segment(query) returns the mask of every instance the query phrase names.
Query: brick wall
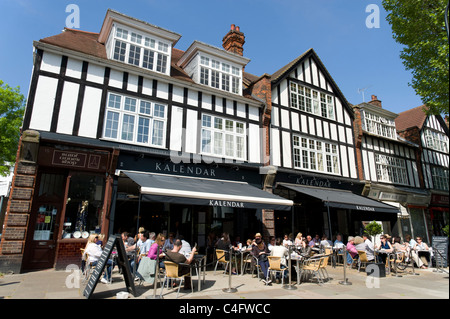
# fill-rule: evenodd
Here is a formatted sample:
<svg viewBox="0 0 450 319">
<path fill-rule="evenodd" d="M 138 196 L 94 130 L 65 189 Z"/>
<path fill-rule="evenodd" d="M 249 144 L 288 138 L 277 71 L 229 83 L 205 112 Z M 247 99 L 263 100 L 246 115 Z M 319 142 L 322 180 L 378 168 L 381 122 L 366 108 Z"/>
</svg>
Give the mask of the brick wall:
<svg viewBox="0 0 450 319">
<path fill-rule="evenodd" d="M 81 264 L 81 248 L 85 248 L 87 240 L 77 240 L 71 239 L 70 241 L 66 241 L 62 240 L 57 243 L 57 249 L 55 261 L 55 270 L 65 270 L 68 265 L 74 264 L 80 266 Z"/>
<path fill-rule="evenodd" d="M 7 206 L 0 245 L 0 271 L 5 272 L 9 272 L 20 273 L 22 267 L 22 263 L 29 219 L 31 211 L 31 206 L 36 179 L 37 171 L 36 165 L 19 163 L 21 162 L 16 162 L 10 195 Z M 17 153 L 17 158 L 19 158 L 20 152 L 20 142 Z"/>
</svg>

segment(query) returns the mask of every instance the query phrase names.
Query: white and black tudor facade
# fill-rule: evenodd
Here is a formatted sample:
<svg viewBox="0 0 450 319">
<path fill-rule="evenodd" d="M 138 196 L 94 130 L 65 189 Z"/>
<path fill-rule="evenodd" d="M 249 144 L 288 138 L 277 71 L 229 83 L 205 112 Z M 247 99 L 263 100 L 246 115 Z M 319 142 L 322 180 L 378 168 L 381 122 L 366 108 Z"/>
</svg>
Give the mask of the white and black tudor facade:
<svg viewBox="0 0 450 319">
<path fill-rule="evenodd" d="M 300 231 L 305 234 L 352 235 L 360 233 L 365 221 L 378 220 L 393 228 L 401 208 L 366 196 L 367 184 L 364 179 L 372 180 L 363 166 L 369 161 L 359 160 L 361 143 L 355 128 L 355 113 L 315 52 L 311 49 L 272 75 L 255 76 L 244 71 L 249 59 L 243 56 L 244 34 L 234 24 L 223 39 L 223 49 L 196 41 L 185 51 L 174 48 L 181 35 L 108 9 L 100 33 L 66 29 L 60 34 L 34 42 L 34 65 L 20 143 L 0 246 L 0 270 L 19 272 L 26 269 L 51 268 L 64 269 L 66 265 L 80 262 L 80 251 L 90 233 L 115 234 L 125 231 L 134 234 L 140 226 L 150 231 L 180 234 L 206 251 L 208 234 L 226 232 L 245 240 L 260 231 L 266 238 Z M 410 154 L 412 166 L 414 145 L 396 141 L 400 148 Z M 419 188 L 415 172 L 408 187 Z M 363 154 L 370 154 L 369 141 L 365 139 Z"/>
</svg>

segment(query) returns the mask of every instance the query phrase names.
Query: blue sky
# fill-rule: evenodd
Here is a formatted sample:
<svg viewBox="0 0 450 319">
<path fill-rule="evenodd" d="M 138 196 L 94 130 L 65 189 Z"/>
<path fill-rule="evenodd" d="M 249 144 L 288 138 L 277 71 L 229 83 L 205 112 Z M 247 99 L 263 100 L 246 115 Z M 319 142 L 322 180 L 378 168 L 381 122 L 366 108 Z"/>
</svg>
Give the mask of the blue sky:
<svg viewBox="0 0 450 319">
<path fill-rule="evenodd" d="M 314 49 L 349 102 L 355 104 L 363 102 L 363 95 L 360 90 L 364 89 L 364 99 L 368 102 L 372 94 L 382 101 L 384 109 L 397 113 L 422 105 L 421 99 L 408 84 L 412 77 L 410 71 L 406 71 L 399 56 L 402 47 L 394 41 L 390 25 L 385 20 L 386 14 L 379 0 L 242 0 L 238 1 L 224 0 L 135 0 L 131 1 L 101 0 L 0 0 L 0 26 L 3 31 L 0 40 L 0 79 L 14 87 L 19 86 L 26 97 L 32 71 L 33 41 L 60 33 L 66 25 L 66 18 L 70 15 L 65 11 L 68 4 L 77 4 L 80 10 L 80 30 L 99 32 L 106 12 L 109 8 L 180 34 L 182 37 L 175 47 L 185 51 L 195 39 L 218 47 L 222 46 L 222 38 L 230 29 L 231 24 L 238 26 L 245 35 L 244 56 L 251 59 L 245 70 L 256 75 L 271 74 L 310 48 Z M 380 28 L 367 28 L 366 19 L 373 12 L 366 12 L 366 7 L 374 3 L 380 10 Z"/>
</svg>

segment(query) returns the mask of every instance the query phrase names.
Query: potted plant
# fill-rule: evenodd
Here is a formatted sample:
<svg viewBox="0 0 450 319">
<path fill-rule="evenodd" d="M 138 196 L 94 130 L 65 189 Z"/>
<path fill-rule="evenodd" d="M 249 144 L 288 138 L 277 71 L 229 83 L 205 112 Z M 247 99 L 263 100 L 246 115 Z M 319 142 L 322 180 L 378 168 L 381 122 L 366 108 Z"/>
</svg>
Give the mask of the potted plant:
<svg viewBox="0 0 450 319">
<path fill-rule="evenodd" d="M 382 234 L 382 226 L 374 220 L 375 221 L 370 222 L 365 228 L 365 232 L 371 236 L 374 244 L 375 244 L 375 236 Z"/>
</svg>

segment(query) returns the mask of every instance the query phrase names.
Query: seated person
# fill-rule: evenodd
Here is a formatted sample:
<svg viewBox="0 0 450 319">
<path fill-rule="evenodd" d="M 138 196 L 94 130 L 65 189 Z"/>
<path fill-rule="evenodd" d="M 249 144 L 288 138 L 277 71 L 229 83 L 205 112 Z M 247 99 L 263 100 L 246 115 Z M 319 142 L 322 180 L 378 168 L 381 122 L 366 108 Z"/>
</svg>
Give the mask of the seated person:
<svg viewBox="0 0 450 319">
<path fill-rule="evenodd" d="M 184 254 L 180 253 L 183 244 L 181 240 L 177 239 L 174 243 L 174 247 L 172 251 L 167 251 L 165 254 L 165 260 L 173 262 L 179 264 L 189 264 L 187 265 L 179 265 L 178 270 L 178 275 L 181 276 L 185 275 L 190 274 L 190 268 L 188 265 L 192 263 L 194 259 L 195 252 L 198 251 L 196 247 L 192 248 L 190 255 L 187 258 Z M 191 289 L 191 283 L 190 276 L 186 276 L 184 283 L 184 289 Z"/>
<path fill-rule="evenodd" d="M 309 258 L 311 255 L 312 250 L 310 246 L 305 242 L 307 241 L 302 241 L 300 248 L 297 250 L 299 255 L 303 256 L 301 257 Z"/>
<path fill-rule="evenodd" d="M 369 235 L 366 233 L 364 233 L 363 236 L 365 247 L 364 251 L 366 252 L 367 257 L 368 261 L 371 261 L 375 259 L 374 252 L 374 246 L 370 239 L 369 240 Z"/>
<path fill-rule="evenodd" d="M 269 266 L 269 262 L 267 258 L 267 257 L 270 253 L 270 252 L 267 246 L 262 239 L 262 235 L 258 232 L 255 236 L 255 245 L 253 245 L 252 252 L 253 256 L 254 256 L 258 259 L 258 263 L 261 268 L 264 277 L 263 281 L 266 285 L 271 283 L 271 280 L 267 281 L 266 280 Z"/>
<path fill-rule="evenodd" d="M 292 242 L 287 234 L 285 234 L 284 236 L 283 243 L 282 241 L 283 246 L 288 247 L 286 246 L 292 245 Z"/>
<path fill-rule="evenodd" d="M 429 263 L 430 254 L 430 250 L 428 246 L 424 241 L 423 243 L 423 238 L 419 236 L 417 236 L 416 239 L 417 244 L 412 248 L 415 250 L 422 261 L 425 267 L 428 267 Z"/>
<path fill-rule="evenodd" d="M 287 248 L 286 247 L 282 245 L 282 241 L 280 237 L 275 240 L 275 244 L 272 248 L 271 252 L 271 256 L 280 257 L 281 257 L 280 264 L 280 268 L 283 269 L 287 267 L 286 260 L 286 256 L 287 258 L 289 253 Z M 286 280 L 287 276 L 287 271 L 284 271 L 284 277 Z M 277 273 L 277 281 L 279 278 L 281 273 Z"/>
<path fill-rule="evenodd" d="M 394 241 L 393 248 L 394 248 L 396 252 L 403 252 L 405 255 L 405 260 L 407 261 L 409 257 L 409 254 L 411 254 L 411 257 L 414 261 L 417 266 L 422 269 L 426 269 L 428 267 L 424 266 L 424 265 L 422 261 L 418 256 L 416 252 L 410 248 L 409 243 L 410 242 L 406 242 L 402 244 L 401 245 L 401 241 L 400 237 L 394 237 Z"/>
<path fill-rule="evenodd" d="M 394 250 L 386 235 L 381 235 L 380 238 L 380 243 L 381 244 L 377 245 L 377 249 L 385 251 L 386 253 L 390 253 Z M 378 262 L 386 263 L 387 254 L 384 253 L 380 253 L 376 256 L 378 257 Z"/>
<path fill-rule="evenodd" d="M 320 246 L 325 247 L 331 247 L 332 245 L 332 244 L 331 240 L 328 240 L 327 235 L 324 234 L 322 237 L 322 240 L 320 242 Z"/>
<path fill-rule="evenodd" d="M 340 249 L 343 248 L 344 244 L 342 241 L 342 237 L 341 234 L 337 234 L 336 236 L 336 240 L 334 241 L 333 246 Z"/>
<path fill-rule="evenodd" d="M 358 254 L 357 249 L 355 245 L 355 237 L 349 235 L 347 245 L 346 244 L 347 254 L 347 263 L 350 267 L 352 264 L 354 259 L 358 258 Z M 361 239 L 362 241 L 362 238 Z"/>
<path fill-rule="evenodd" d="M 96 243 L 97 238 L 96 240 L 97 235 L 93 234 L 89 236 L 87 244 L 83 253 L 83 261 L 85 258 L 86 253 L 88 256 L 88 263 L 93 266 L 96 266 L 100 257 L 101 256 L 103 251 L 101 246 L 97 244 Z M 111 275 L 113 263 L 111 259 L 110 259 L 106 262 L 107 268 L 106 266 L 106 271 L 104 275 L 101 280 L 102 283 L 109 283 L 111 280 Z"/>
</svg>

